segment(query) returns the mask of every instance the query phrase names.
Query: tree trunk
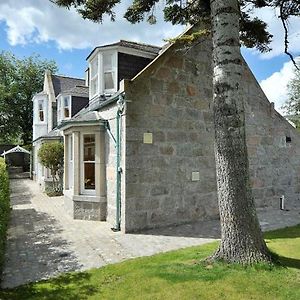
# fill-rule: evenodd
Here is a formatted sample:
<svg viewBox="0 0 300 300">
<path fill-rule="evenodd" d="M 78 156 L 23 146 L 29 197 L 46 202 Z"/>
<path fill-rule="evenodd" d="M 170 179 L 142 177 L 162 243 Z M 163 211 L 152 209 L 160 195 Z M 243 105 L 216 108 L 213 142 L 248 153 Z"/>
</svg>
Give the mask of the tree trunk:
<svg viewBox="0 0 300 300">
<path fill-rule="evenodd" d="M 270 261 L 271 257 L 263 239 L 257 216 L 251 188 L 249 182 L 249 167 L 246 142 L 243 92 L 240 85 L 242 81 L 243 63 L 241 58 L 239 36 L 239 19 L 240 13 L 238 0 L 211 0 L 211 12 L 213 43 L 213 80 L 214 94 L 213 99 L 215 131 L 215 152 L 219 206 L 221 227 L 221 242 L 219 248 L 212 258 L 245 264 L 249 264 L 261 261 Z"/>
</svg>

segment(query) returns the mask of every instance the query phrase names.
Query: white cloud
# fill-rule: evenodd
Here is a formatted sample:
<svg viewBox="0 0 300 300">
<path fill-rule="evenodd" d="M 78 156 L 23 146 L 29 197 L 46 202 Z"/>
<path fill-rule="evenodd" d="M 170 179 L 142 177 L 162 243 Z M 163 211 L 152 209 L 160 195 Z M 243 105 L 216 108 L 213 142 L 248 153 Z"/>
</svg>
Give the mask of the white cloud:
<svg viewBox="0 0 300 300">
<path fill-rule="evenodd" d="M 273 35 L 273 39 L 270 45 L 272 51 L 268 53 L 259 54 L 260 58 L 269 59 L 275 57 L 284 53 L 284 30 L 281 22 L 278 17 L 279 13 L 273 9 L 269 8 L 264 8 L 262 9 L 257 9 L 254 14 L 268 24 L 268 31 Z M 300 45 L 299 41 L 300 37 L 300 17 L 291 17 L 288 24 L 289 34 L 289 50 L 292 54 L 297 55 L 300 51 Z M 259 53 L 255 50 L 254 50 L 257 54 Z"/>
<path fill-rule="evenodd" d="M 276 110 L 283 114 L 285 113 L 283 109 L 282 110 L 282 106 L 287 99 L 288 94 L 287 85 L 294 75 L 294 68 L 293 63 L 290 61 L 284 64 L 280 71 L 274 73 L 266 79 L 261 81 L 260 84 L 263 90 L 270 101 L 275 103 Z"/>
<path fill-rule="evenodd" d="M 73 9 L 67 10 L 56 6 L 48 0 L 0 0 L 0 21 L 4 22 L 6 26 L 8 42 L 13 46 L 19 44 L 24 45 L 30 43 L 40 43 L 52 41 L 56 42 L 58 48 L 65 50 L 70 49 L 81 49 L 96 46 L 102 44 L 114 42 L 122 38 L 137 41 L 161 45 L 163 39 L 173 37 L 179 34 L 182 30 L 182 26 L 174 26 L 169 23 L 163 23 L 162 16 L 163 0 L 158 4 L 157 11 L 159 16 L 157 25 L 152 26 L 146 23 L 133 25 L 128 22 L 122 17 L 126 8 L 132 0 L 125 0 L 116 8 L 117 22 L 111 22 L 107 19 L 103 25 L 84 20 Z M 275 11 L 271 9 L 258 9 L 254 13 L 268 23 L 270 32 L 274 35 L 273 41 L 271 45 L 273 51 L 266 54 L 260 54 L 260 58 L 270 58 L 282 54 L 284 49 L 283 40 L 283 31 L 281 23 Z M 290 49 L 292 53 L 300 53 L 300 18 L 291 18 L 289 25 L 290 31 Z"/>
<path fill-rule="evenodd" d="M 40 43 L 44 42 L 55 41 L 59 49 L 65 50 L 72 49 L 81 49 L 96 46 L 102 44 L 114 42 L 120 39 L 124 39 L 160 45 L 163 44 L 163 39 L 173 37 L 182 32 L 182 27 L 164 23 L 160 17 L 157 25 L 152 26 L 146 23 L 133 25 L 122 18 L 126 6 L 130 1 L 126 0 L 116 9 L 117 17 L 117 22 L 111 22 L 107 19 L 102 25 L 94 23 L 90 21 L 82 19 L 74 9 L 68 10 L 56 6 L 48 0 L 0 0 L 0 20 L 6 24 L 7 38 L 10 45 L 14 46 L 19 44 L 24 45 L 30 43 Z"/>
</svg>

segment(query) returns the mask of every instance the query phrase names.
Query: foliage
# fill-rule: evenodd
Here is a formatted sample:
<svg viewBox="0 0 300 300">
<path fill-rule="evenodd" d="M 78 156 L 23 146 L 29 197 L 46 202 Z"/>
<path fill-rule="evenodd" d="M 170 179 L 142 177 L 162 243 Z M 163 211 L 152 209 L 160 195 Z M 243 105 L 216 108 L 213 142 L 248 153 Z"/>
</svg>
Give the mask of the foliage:
<svg viewBox="0 0 300 300">
<path fill-rule="evenodd" d="M 249 48 L 255 47 L 262 52 L 270 51 L 269 45 L 272 39 L 272 35 L 267 30 L 267 23 L 253 15 L 254 10 L 266 7 L 270 7 L 280 11 L 279 17 L 283 25 L 286 34 L 284 42 L 286 47 L 285 52 L 288 53 L 288 21 L 291 16 L 300 16 L 300 1 L 288 0 L 240 0 L 241 13 L 240 18 L 240 40 L 242 44 Z M 200 22 L 210 23 L 210 0 L 196 0 L 192 1 L 174 0 L 167 0 L 163 11 L 165 20 L 174 24 L 196 24 Z M 68 8 L 75 7 L 83 18 L 102 23 L 104 15 L 108 15 L 114 22 L 116 16 L 113 8 L 122 2 L 121 0 L 49 0 L 60 6 Z M 155 12 L 157 12 L 157 4 L 160 0 L 133 0 L 131 5 L 128 7 L 124 16 L 130 23 L 137 23 L 146 19 L 150 24 L 156 24 L 156 19 Z"/>
<path fill-rule="evenodd" d="M 26 285 L 10 290 L 0 292 L 0 299 L 61 299 L 158 299 L 273 299 L 300 299 L 299 283 L 300 269 L 300 225 L 275 231 L 266 234 L 266 240 L 272 250 L 278 253 L 281 264 L 272 266 L 260 264 L 249 267 L 219 263 L 208 265 L 200 261 L 211 254 L 216 247 L 217 243 L 210 244 L 178 250 L 149 257 L 139 258 L 85 272 L 65 274 L 56 278 Z"/>
<path fill-rule="evenodd" d="M 294 73 L 294 77 L 291 80 L 288 85 L 288 98 L 283 108 L 286 109 L 287 113 L 292 116 L 292 121 L 296 120 L 298 124 L 299 123 L 300 115 L 300 70 L 295 69 Z"/>
<path fill-rule="evenodd" d="M 5 250 L 6 235 L 9 218 L 10 209 L 9 190 L 9 180 L 5 162 L 3 158 L 0 158 L 0 275 L 2 270 Z"/>
<path fill-rule="evenodd" d="M 32 101 L 33 95 L 43 89 L 44 74 L 47 69 L 54 73 L 58 70 L 55 62 L 41 59 L 40 56 L 36 55 L 21 59 L 15 57 L 12 53 L 3 51 L 4 52 L 0 52 L 0 129 L 1 143 L 10 143 L 27 144 L 32 141 L 32 116 L 33 112 Z"/>
<path fill-rule="evenodd" d="M 64 149 L 63 143 L 59 142 L 55 142 L 51 143 L 46 143 L 42 144 L 38 152 L 38 157 L 42 165 L 50 170 L 52 178 L 53 187 L 53 191 L 56 192 L 61 192 L 62 190 L 61 179 L 63 171 Z"/>
</svg>

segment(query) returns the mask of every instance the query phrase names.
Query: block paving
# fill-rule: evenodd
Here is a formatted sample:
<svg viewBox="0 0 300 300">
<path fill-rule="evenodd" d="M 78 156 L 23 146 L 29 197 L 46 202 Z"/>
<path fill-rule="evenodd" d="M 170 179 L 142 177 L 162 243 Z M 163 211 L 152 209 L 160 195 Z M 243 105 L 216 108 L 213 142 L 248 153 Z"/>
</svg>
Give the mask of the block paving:
<svg viewBox="0 0 300 300">
<path fill-rule="evenodd" d="M 159 229 L 153 229 L 134 234 L 125 234 L 121 232 L 112 232 L 110 223 L 102 222 L 74 220 L 65 212 L 63 205 L 63 197 L 50 197 L 40 192 L 37 184 L 29 179 L 11 179 L 11 203 L 12 209 L 7 240 L 5 262 L 1 284 L 2 288 L 11 288 L 23 284 L 53 277 L 65 272 L 74 271 L 81 271 L 99 267 L 132 258 L 151 255 L 162 252 L 208 243 L 220 237 L 219 226 L 219 220 L 214 220 L 177 226 L 171 226 Z M 263 230 L 273 229 L 293 225 L 300 223 L 300 210 L 284 211 L 277 209 L 270 210 L 259 210 L 259 216 Z"/>
</svg>

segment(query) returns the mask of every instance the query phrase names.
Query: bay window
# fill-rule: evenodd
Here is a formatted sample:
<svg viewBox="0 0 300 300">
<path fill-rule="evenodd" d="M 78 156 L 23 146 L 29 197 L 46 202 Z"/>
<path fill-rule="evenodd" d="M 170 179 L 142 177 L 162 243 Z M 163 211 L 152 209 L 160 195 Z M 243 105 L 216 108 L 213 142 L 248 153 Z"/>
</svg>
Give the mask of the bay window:
<svg viewBox="0 0 300 300">
<path fill-rule="evenodd" d="M 92 97 L 103 94 L 112 94 L 117 91 L 117 53 L 115 50 L 114 52 L 104 51 L 105 52 L 100 52 L 91 60 L 90 65 L 90 98 L 94 98 Z"/>
<path fill-rule="evenodd" d="M 69 119 L 71 116 L 71 96 L 60 96 L 58 99 L 57 112 L 58 120 L 59 124 L 62 120 L 66 119 Z"/>
</svg>

